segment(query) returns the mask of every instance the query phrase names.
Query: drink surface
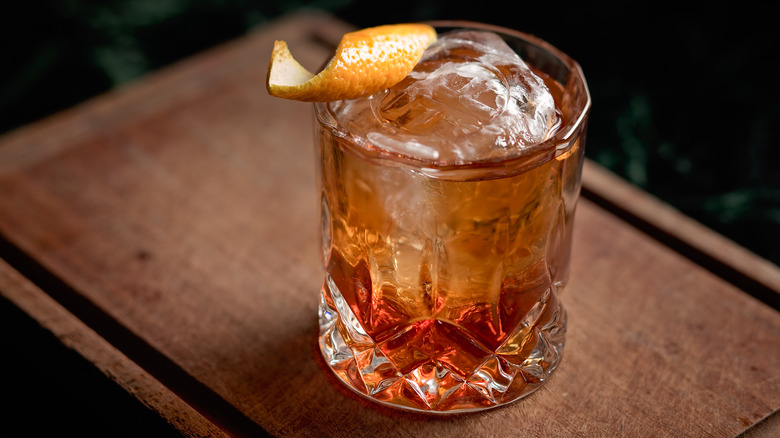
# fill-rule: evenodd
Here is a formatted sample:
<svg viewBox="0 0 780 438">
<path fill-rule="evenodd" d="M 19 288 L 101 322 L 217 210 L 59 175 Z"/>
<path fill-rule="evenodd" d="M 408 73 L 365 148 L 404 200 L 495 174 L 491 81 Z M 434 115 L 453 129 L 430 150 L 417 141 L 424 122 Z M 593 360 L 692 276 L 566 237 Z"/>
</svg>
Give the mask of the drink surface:
<svg viewBox="0 0 780 438">
<path fill-rule="evenodd" d="M 544 81 L 496 34 L 487 32 L 463 31 L 445 34 L 428 49 L 412 73 L 396 86 L 368 98 L 335 102 L 331 106 L 331 111 L 348 132 L 366 139 L 374 146 L 387 151 L 442 163 L 462 163 L 506 157 L 520 153 L 523 149 L 546 140 L 560 124 L 560 116 L 551 93 Z"/>
<path fill-rule="evenodd" d="M 354 390 L 375 400 L 414 410 L 441 412 L 472 410 L 500 405 L 528 394 L 548 378 L 561 358 L 566 316 L 557 295 L 566 281 L 571 234 L 571 220 L 578 191 L 582 151 L 576 139 L 569 152 L 520 172 L 505 177 L 452 180 L 437 178 L 390 160 L 370 160 L 353 151 L 364 146 L 437 163 L 469 163 L 514 156 L 550 137 L 560 123 L 554 92 L 495 34 L 468 32 L 443 37 L 429 49 L 416 70 L 399 85 L 368 98 L 327 104 L 340 126 L 318 125 L 321 162 L 323 261 L 326 271 L 320 308 L 320 345 L 329 367 Z M 368 141 L 358 145 L 353 135 Z"/>
</svg>

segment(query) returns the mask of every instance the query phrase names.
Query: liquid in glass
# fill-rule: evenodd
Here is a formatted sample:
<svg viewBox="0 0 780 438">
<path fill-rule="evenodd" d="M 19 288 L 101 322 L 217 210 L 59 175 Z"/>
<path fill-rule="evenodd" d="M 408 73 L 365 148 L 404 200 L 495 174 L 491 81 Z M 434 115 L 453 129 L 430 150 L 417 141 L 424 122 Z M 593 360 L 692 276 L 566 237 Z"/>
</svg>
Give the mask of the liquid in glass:
<svg viewBox="0 0 780 438">
<path fill-rule="evenodd" d="M 503 36 L 476 31 L 443 33 L 410 76 L 392 88 L 363 99 L 316 104 L 322 227 L 322 259 L 325 272 L 320 305 L 320 347 L 328 367 L 350 388 L 375 401 L 404 409 L 441 413 L 473 411 L 502 405 L 527 395 L 548 380 L 562 357 L 567 316 L 558 296 L 567 282 L 574 210 L 579 191 L 585 127 L 590 100 L 578 66 L 566 56 L 531 36 L 495 28 Z M 520 60 L 514 51 L 522 51 L 529 59 Z"/>
</svg>

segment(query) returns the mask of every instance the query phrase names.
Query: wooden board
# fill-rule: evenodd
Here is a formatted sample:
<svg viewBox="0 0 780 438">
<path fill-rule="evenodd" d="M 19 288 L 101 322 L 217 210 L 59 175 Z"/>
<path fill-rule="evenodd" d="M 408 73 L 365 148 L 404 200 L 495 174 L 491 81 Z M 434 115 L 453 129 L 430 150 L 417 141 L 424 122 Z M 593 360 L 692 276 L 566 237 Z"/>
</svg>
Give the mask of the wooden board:
<svg viewBox="0 0 780 438">
<path fill-rule="evenodd" d="M 186 436 L 234 435 L 313 436 L 734 436 L 780 409 L 780 313 L 586 198 L 578 206 L 571 282 L 563 297 L 569 316 L 568 340 L 562 366 L 547 386 L 523 401 L 495 410 L 471 415 L 432 417 L 403 413 L 371 405 L 339 386 L 321 366 L 316 348 L 316 309 L 321 276 L 317 254 L 317 217 L 310 105 L 270 98 L 262 85 L 273 39 L 285 39 L 301 63 L 315 69 L 328 55 L 327 43 L 348 29 L 348 25 L 318 13 L 300 13 L 279 20 L 244 38 L 195 57 L 131 85 L 0 139 L 0 237 L 7 243 L 0 247 L 0 293 L 69 345 Z M 777 267 L 762 263 L 763 283 L 772 289 Z M 641 191 L 631 203 L 643 204 Z"/>
</svg>

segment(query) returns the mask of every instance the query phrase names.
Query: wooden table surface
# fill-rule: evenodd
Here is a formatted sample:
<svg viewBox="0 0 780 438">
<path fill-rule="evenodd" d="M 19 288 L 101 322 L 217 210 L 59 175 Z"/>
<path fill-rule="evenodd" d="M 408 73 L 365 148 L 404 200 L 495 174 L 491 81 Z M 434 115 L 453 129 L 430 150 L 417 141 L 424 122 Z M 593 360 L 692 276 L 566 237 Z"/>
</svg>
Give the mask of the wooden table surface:
<svg viewBox="0 0 780 438">
<path fill-rule="evenodd" d="M 273 39 L 285 39 L 303 64 L 315 70 L 349 25 L 320 13 L 301 12 L 277 20 L 240 39 L 187 60 L 120 89 L 0 138 L 0 310 L 25 315 L 120 394 L 158 421 L 155 427 L 186 436 L 442 437 L 461 436 L 780 436 L 780 312 L 780 270 L 589 162 L 585 167 L 583 197 L 578 205 L 570 285 L 562 297 L 569 313 L 568 339 L 562 364 L 547 386 L 522 401 L 495 410 L 469 415 L 433 417 L 399 412 L 371 405 L 339 386 L 320 363 L 316 346 L 318 294 L 321 280 L 317 251 L 318 206 L 315 188 L 311 105 L 268 97 L 263 84 Z M 30 327 L 4 325 L 5 336 L 24 340 Z M 35 359 L 46 346 L 21 340 L 18 347 Z M 41 360 L 40 366 L 57 375 L 59 362 Z"/>
</svg>

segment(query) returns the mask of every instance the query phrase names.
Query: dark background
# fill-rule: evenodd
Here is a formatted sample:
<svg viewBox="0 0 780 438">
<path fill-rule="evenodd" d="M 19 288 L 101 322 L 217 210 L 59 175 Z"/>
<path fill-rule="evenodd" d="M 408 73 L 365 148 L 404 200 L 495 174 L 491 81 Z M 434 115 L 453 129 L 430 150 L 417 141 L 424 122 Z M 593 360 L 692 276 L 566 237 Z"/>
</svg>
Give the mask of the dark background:
<svg viewBox="0 0 780 438">
<path fill-rule="evenodd" d="M 112 0 L 45 0 L 7 3 L 0 10 L 0 134 L 63 109 L 215 45 L 240 36 L 271 19 L 304 6 L 327 10 L 359 27 L 390 23 L 436 19 L 468 19 L 511 27 L 544 38 L 580 62 L 590 86 L 593 102 L 585 154 L 628 180 L 771 261 L 780 265 L 780 171 L 778 85 L 780 70 L 775 59 L 780 48 L 775 14 L 758 2 L 582 2 L 464 2 L 437 0 L 392 3 L 373 0 Z M 29 345 L 59 344 L 7 302 L 1 302 L 4 333 L 23 329 L 35 335 L 32 342 L 0 335 L 0 349 L 10 361 L 0 359 L 4 376 L 3 397 L 17 408 L 6 412 L 6 423 L 23 425 L 30 432 L 78 431 L 81 435 L 100 435 L 137 414 L 123 408 L 121 390 L 107 387 L 107 398 L 119 398 L 121 402 L 103 405 L 79 394 L 79 389 L 103 379 L 78 374 L 64 386 L 68 368 L 83 369 L 63 363 L 63 376 L 40 376 L 34 365 L 47 359 L 29 354 Z M 57 360 L 81 361 L 66 351 Z M 110 432 L 114 436 L 136 434 L 124 429 Z"/>
</svg>

